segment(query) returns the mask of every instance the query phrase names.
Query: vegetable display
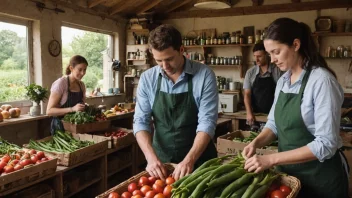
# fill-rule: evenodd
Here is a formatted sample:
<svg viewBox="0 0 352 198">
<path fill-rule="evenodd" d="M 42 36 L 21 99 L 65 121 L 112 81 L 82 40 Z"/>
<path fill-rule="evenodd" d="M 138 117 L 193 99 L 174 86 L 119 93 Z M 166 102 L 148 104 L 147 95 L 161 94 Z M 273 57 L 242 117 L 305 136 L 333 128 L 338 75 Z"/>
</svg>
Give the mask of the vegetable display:
<svg viewBox="0 0 352 198">
<path fill-rule="evenodd" d="M 73 138 L 71 133 L 59 131 L 56 131 L 55 135 L 53 135 L 52 139 L 48 141 L 42 142 L 41 142 L 30 140 L 29 144 L 29 148 L 32 148 L 37 150 L 49 152 L 53 152 L 66 153 L 73 152 L 81 148 L 94 144 L 94 142 L 86 141 L 81 141 L 74 138 Z"/>
<path fill-rule="evenodd" d="M 128 132 L 125 131 L 121 129 L 118 129 L 118 130 L 111 132 L 105 132 L 104 136 L 106 137 L 110 137 L 117 138 L 123 137 L 129 134 L 128 133 Z"/>
<path fill-rule="evenodd" d="M 259 134 L 259 133 L 254 132 L 250 132 L 250 136 L 243 138 L 236 137 L 232 140 L 235 142 L 238 142 L 249 143 L 253 141 Z M 277 141 L 273 141 L 269 146 L 278 146 L 278 141 L 276 140 Z"/>
<path fill-rule="evenodd" d="M 80 124 L 91 123 L 97 121 L 103 121 L 107 120 L 106 116 L 102 113 L 101 114 L 101 110 L 93 106 L 90 106 L 86 105 L 85 107 L 85 111 L 83 112 L 78 112 L 80 111 L 73 113 L 69 113 L 64 116 L 63 121 L 68 122 L 74 124 Z"/>
<path fill-rule="evenodd" d="M 20 147 L 5 140 L 0 137 L 0 155 L 9 154 L 11 154 L 20 150 L 21 149 Z"/>
</svg>

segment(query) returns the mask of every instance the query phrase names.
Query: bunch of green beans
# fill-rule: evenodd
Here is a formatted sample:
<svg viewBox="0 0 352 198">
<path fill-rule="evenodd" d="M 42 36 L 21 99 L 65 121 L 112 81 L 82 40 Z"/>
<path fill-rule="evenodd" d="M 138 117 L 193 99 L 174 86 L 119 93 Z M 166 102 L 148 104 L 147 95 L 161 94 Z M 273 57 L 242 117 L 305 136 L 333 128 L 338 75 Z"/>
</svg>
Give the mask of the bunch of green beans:
<svg viewBox="0 0 352 198">
<path fill-rule="evenodd" d="M 214 158 L 204 163 L 190 175 L 184 177 L 172 184 L 173 189 L 171 198 L 214 198 L 218 197 L 223 198 L 263 198 L 273 182 L 279 175 L 270 170 L 258 174 L 247 172 L 244 168 L 244 159 L 241 155 L 237 155 L 225 163 L 223 161 L 230 158 L 230 156 L 225 156 L 221 158 Z"/>
</svg>

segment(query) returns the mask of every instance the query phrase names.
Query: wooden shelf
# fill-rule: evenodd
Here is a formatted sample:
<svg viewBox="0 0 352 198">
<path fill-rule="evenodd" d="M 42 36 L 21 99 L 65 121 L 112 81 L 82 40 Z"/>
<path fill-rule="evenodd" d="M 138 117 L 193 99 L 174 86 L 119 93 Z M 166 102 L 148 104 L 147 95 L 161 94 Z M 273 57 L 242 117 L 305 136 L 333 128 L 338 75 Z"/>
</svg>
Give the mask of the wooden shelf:
<svg viewBox="0 0 352 198">
<path fill-rule="evenodd" d="M 209 65 L 207 66 L 216 67 L 239 67 L 243 65 Z"/>
<path fill-rule="evenodd" d="M 17 124 L 27 122 L 39 120 L 45 119 L 50 117 L 46 115 L 35 116 L 31 116 L 27 114 L 23 114 L 22 116 L 21 114 L 19 118 L 14 118 L 6 119 L 5 118 L 3 122 L 0 122 L 0 126 L 4 126 Z"/>
<path fill-rule="evenodd" d="M 312 34 L 313 36 L 317 36 L 326 37 L 331 36 L 352 36 L 352 32 L 343 32 L 339 33 L 335 32 L 317 32 Z"/>
<path fill-rule="evenodd" d="M 186 48 L 200 48 L 204 47 L 208 48 L 217 47 L 245 47 L 254 46 L 254 44 L 225 44 L 223 45 L 195 45 L 183 46 Z"/>
<path fill-rule="evenodd" d="M 102 177 L 99 177 L 99 178 L 92 180 L 92 181 L 85 184 L 78 188 L 78 190 L 69 194 L 69 195 L 63 197 L 67 198 L 71 197 L 76 194 L 90 186 L 96 183 L 102 179 Z"/>
<path fill-rule="evenodd" d="M 132 167 L 132 162 L 131 162 L 127 164 L 118 169 L 111 172 L 107 174 L 107 177 L 109 177 L 119 172 L 120 172 L 125 169 L 129 167 Z"/>
<path fill-rule="evenodd" d="M 105 156 L 106 155 L 105 151 L 104 153 L 101 153 L 101 154 L 88 159 L 87 160 L 74 165 L 69 167 L 61 166 L 57 166 L 56 172 L 65 172 L 77 167 L 81 165 L 85 164 L 101 157 Z"/>
</svg>

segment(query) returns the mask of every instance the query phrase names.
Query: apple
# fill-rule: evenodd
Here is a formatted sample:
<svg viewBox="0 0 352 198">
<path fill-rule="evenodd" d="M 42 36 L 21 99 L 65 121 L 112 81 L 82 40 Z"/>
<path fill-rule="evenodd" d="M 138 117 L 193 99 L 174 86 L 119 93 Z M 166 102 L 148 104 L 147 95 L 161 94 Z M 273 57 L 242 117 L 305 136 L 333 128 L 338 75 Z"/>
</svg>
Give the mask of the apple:
<svg viewBox="0 0 352 198">
<path fill-rule="evenodd" d="M 11 108 L 9 111 L 11 118 L 18 118 L 20 116 L 21 112 L 22 111 L 18 108 Z"/>
<path fill-rule="evenodd" d="M 12 106 L 8 104 L 5 104 L 1 106 L 1 109 L 4 110 L 9 111 L 10 108 L 11 110 Z"/>
<path fill-rule="evenodd" d="M 9 119 L 10 117 L 10 113 L 8 111 L 4 110 L 1 112 L 1 113 L 4 119 Z"/>
</svg>

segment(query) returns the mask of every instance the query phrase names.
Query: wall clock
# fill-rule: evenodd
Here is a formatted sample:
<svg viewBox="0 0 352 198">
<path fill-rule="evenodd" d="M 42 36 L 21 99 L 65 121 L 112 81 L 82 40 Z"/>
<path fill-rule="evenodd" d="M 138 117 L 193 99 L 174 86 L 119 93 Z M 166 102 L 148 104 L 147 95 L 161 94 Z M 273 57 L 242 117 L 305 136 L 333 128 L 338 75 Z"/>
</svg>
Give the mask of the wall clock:
<svg viewBox="0 0 352 198">
<path fill-rule="evenodd" d="M 51 40 L 48 46 L 49 53 L 54 57 L 57 57 L 61 52 L 61 47 L 60 43 L 56 40 L 52 40 L 52 42 Z"/>
</svg>

